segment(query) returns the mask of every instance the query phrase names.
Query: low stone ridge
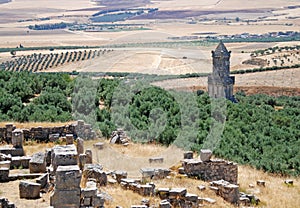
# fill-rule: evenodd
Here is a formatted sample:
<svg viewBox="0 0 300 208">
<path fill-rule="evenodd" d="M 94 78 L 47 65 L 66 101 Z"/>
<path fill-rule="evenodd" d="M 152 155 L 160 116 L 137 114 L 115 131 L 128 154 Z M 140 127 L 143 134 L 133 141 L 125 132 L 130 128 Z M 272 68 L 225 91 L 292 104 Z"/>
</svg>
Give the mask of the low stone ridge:
<svg viewBox="0 0 300 208">
<path fill-rule="evenodd" d="M 141 168 L 140 171 L 142 175 L 142 180 L 154 180 L 161 179 L 165 178 L 170 174 L 171 170 L 164 168 Z"/>
<path fill-rule="evenodd" d="M 104 168 L 101 165 L 97 164 L 86 164 L 84 167 L 84 169 L 82 175 L 83 180 L 87 181 L 87 180 L 92 178 L 96 180 L 97 184 L 99 184 L 101 186 L 106 186 L 107 184 L 107 177 L 106 173 L 102 170 Z"/>
<path fill-rule="evenodd" d="M 129 139 L 126 134 L 124 130 L 122 129 L 117 129 L 117 131 L 113 131 L 110 138 L 110 143 L 113 144 L 121 144 L 125 145 L 128 144 L 129 140 Z"/>
<path fill-rule="evenodd" d="M 95 139 L 97 136 L 95 132 L 92 128 L 90 124 L 83 123 L 85 122 L 81 120 L 80 120 L 76 122 L 76 123 L 68 125 L 52 127 L 33 127 L 29 129 L 21 129 L 23 130 L 18 129 L 12 124 L 8 124 L 7 123 L 5 127 L 0 128 L 0 136 L 5 142 L 10 143 L 15 142 L 12 144 L 18 147 L 18 148 L 22 146 L 18 142 L 18 140 L 14 140 L 13 138 L 14 134 L 16 136 L 22 131 L 23 140 L 24 139 L 34 139 L 41 142 L 45 142 L 50 141 L 54 142 L 60 138 L 65 136 L 68 134 L 72 134 L 75 138 L 80 137 L 84 139 Z M 0 138 L 0 142 L 3 142 L 2 141 Z"/>
<path fill-rule="evenodd" d="M 233 204 L 239 205 L 239 186 L 237 185 L 231 184 L 228 182 L 224 180 L 218 180 L 220 181 L 216 181 L 210 182 L 210 186 L 213 187 L 217 188 L 215 189 L 214 189 L 217 195 L 221 196 L 225 200 Z"/>
<path fill-rule="evenodd" d="M 197 177 L 202 180 L 206 181 L 210 181 L 225 180 L 233 184 L 237 184 L 238 174 L 238 167 L 236 163 L 231 162 L 217 159 L 204 162 L 202 160 L 198 159 L 186 159 L 182 161 L 182 165 L 184 169 L 184 172 L 190 177 Z"/>
</svg>

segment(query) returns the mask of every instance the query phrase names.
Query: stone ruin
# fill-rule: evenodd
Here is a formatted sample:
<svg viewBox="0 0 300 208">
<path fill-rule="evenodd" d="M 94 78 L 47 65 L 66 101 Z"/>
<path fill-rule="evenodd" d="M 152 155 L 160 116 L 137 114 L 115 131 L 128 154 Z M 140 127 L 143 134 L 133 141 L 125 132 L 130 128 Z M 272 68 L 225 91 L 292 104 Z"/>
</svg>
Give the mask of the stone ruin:
<svg viewBox="0 0 300 208">
<path fill-rule="evenodd" d="M 110 143 L 113 144 L 123 144 L 125 146 L 129 144 L 129 139 L 126 134 L 124 130 L 122 129 L 117 129 L 117 130 L 112 132 L 110 139 Z"/>
<path fill-rule="evenodd" d="M 23 138 L 27 140 L 32 139 L 33 139 L 40 142 L 45 142 L 49 141 L 54 142 L 58 140 L 62 137 L 66 137 L 66 141 L 67 140 L 69 139 L 68 135 L 72 137 L 77 138 L 79 137 L 85 139 L 96 139 L 97 136 L 95 131 L 93 130 L 91 125 L 89 124 L 84 123 L 84 121 L 80 120 L 76 121 L 78 122 L 68 125 L 52 127 L 33 127 L 29 129 L 22 129 L 23 133 Z M 11 124 L 6 124 L 6 126 L 0 128 L 0 142 L 5 142 L 9 144 L 11 144 L 12 143 L 13 133 L 17 134 L 21 130 L 16 128 L 14 125 L 10 123 Z"/>
</svg>

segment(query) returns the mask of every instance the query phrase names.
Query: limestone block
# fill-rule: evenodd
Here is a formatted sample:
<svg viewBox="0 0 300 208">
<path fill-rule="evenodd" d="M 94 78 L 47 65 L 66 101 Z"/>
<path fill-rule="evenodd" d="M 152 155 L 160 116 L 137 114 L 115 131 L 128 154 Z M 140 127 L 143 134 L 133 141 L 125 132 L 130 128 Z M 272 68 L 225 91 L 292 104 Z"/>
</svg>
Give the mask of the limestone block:
<svg viewBox="0 0 300 208">
<path fill-rule="evenodd" d="M 161 198 L 159 199 L 165 200 L 163 199 L 168 199 L 169 198 L 169 194 L 170 190 L 169 188 L 158 188 L 157 192 L 155 193 Z"/>
<path fill-rule="evenodd" d="M 41 188 L 45 188 L 47 186 L 48 182 L 48 173 L 46 173 L 40 176 L 40 177 L 36 179 L 36 183 L 40 184 L 41 186 Z"/>
<path fill-rule="evenodd" d="M 150 185 L 141 185 L 139 188 L 139 194 L 143 196 L 149 196 L 153 195 L 153 193 L 154 191 L 152 186 Z"/>
<path fill-rule="evenodd" d="M 78 154 L 83 154 L 84 152 L 84 140 L 81 138 L 77 138 L 77 150 Z"/>
<path fill-rule="evenodd" d="M 8 155 L 0 153 L 0 161 L 11 161 L 12 160 L 12 156 L 10 155 Z"/>
<path fill-rule="evenodd" d="M 59 166 L 77 165 L 77 160 L 78 156 L 77 151 L 75 145 L 67 145 L 63 146 L 55 146 L 53 149 L 51 157 L 53 168 L 55 172 L 57 168 Z"/>
<path fill-rule="evenodd" d="M 92 202 L 92 206 L 98 208 L 99 206 L 99 208 L 104 206 L 104 204 L 105 200 L 103 195 L 102 194 L 98 194 L 93 198 Z"/>
<path fill-rule="evenodd" d="M 183 199 L 185 196 L 187 192 L 187 189 L 185 188 L 172 188 L 169 192 L 169 198 L 172 199 Z"/>
<path fill-rule="evenodd" d="M 0 168 L 10 168 L 11 162 L 12 161 L 0 161 Z"/>
<path fill-rule="evenodd" d="M 20 129 L 16 129 L 12 131 L 12 143 L 13 147 L 18 148 L 22 148 L 23 146 L 23 142 L 24 138 L 23 131 Z"/>
<path fill-rule="evenodd" d="M 288 179 L 284 181 L 284 183 L 289 185 L 293 185 L 293 181 L 294 180 Z"/>
<path fill-rule="evenodd" d="M 212 155 L 212 151 L 211 150 L 203 149 L 200 151 L 200 159 L 204 162 L 210 161 Z"/>
<path fill-rule="evenodd" d="M 184 155 L 184 159 L 193 159 L 193 152 L 191 151 L 187 151 L 189 152 L 185 152 Z"/>
<path fill-rule="evenodd" d="M 265 181 L 261 180 L 257 180 L 257 184 L 258 186 L 262 186 L 265 187 Z"/>
<path fill-rule="evenodd" d="M 149 163 L 163 163 L 164 159 L 165 158 L 159 157 L 151 157 L 153 158 L 149 158 Z"/>
<path fill-rule="evenodd" d="M 20 198 L 33 199 L 41 198 L 40 197 L 40 191 L 41 185 L 38 183 L 31 182 L 25 181 L 20 181 L 19 186 L 19 192 Z"/>
<path fill-rule="evenodd" d="M 204 185 L 199 185 L 198 188 L 200 191 L 204 191 L 206 188 L 206 186 Z"/>
<path fill-rule="evenodd" d="M 79 157 L 79 166 L 80 170 L 84 170 L 83 169 L 86 163 L 86 154 L 80 154 Z"/>
<path fill-rule="evenodd" d="M 72 145 L 74 142 L 74 138 L 73 134 L 66 134 L 66 145 Z"/>
<path fill-rule="evenodd" d="M 92 150 L 91 149 L 87 149 L 85 152 L 86 156 L 86 163 L 88 164 L 92 164 L 93 163 L 93 159 Z"/>
<path fill-rule="evenodd" d="M 79 208 L 80 206 L 80 188 L 76 188 L 78 189 L 67 190 L 63 190 L 55 189 L 55 190 L 50 197 L 50 206 L 52 206 L 55 208 L 60 208 L 64 207 L 73 208 Z"/>
<path fill-rule="evenodd" d="M 93 147 L 99 150 L 103 149 L 104 147 L 104 143 L 103 142 L 100 142 L 93 144 Z"/>
<path fill-rule="evenodd" d="M 101 170 L 104 168 L 101 165 L 97 164 L 86 164 L 83 171 L 83 178 L 88 179 L 88 178 L 92 178 L 96 179 L 97 183 L 101 186 L 106 186 L 107 184 L 107 176 L 105 172 Z"/>
<path fill-rule="evenodd" d="M 12 157 L 11 165 L 11 169 L 17 168 L 21 167 L 25 169 L 29 168 L 29 161 L 30 161 L 32 157 L 28 156 L 16 156 Z"/>
<path fill-rule="evenodd" d="M 128 174 L 127 173 L 126 171 L 121 171 L 119 170 L 114 172 L 115 179 L 116 179 L 118 183 L 120 183 L 122 179 L 126 179 Z"/>
<path fill-rule="evenodd" d="M 9 181 L 9 168 L 0 168 L 0 182 L 5 182 Z"/>
<path fill-rule="evenodd" d="M 185 200 L 188 201 L 196 203 L 198 202 L 198 196 L 196 194 L 192 194 L 188 193 L 185 195 Z"/>
<path fill-rule="evenodd" d="M 169 201 L 165 200 L 162 200 L 159 205 L 159 208 L 171 208 L 172 207 Z"/>
<path fill-rule="evenodd" d="M 46 166 L 50 166 L 51 164 L 51 159 L 52 149 L 49 148 L 45 150 L 45 154 Z"/>
<path fill-rule="evenodd" d="M 30 173 L 42 173 L 46 172 L 46 160 L 45 153 L 40 152 L 35 154 L 34 154 L 29 162 L 29 165 Z"/>
<path fill-rule="evenodd" d="M 58 166 L 56 173 L 56 188 L 59 189 L 67 189 L 65 190 L 75 189 L 79 187 L 80 186 L 81 178 L 81 172 L 78 166 L 76 165 L 72 165 L 74 166 Z"/>
<path fill-rule="evenodd" d="M 92 187 L 94 188 L 87 188 L 81 189 L 81 197 L 83 198 L 88 197 L 92 197 L 96 196 L 97 192 L 97 187 Z"/>
</svg>

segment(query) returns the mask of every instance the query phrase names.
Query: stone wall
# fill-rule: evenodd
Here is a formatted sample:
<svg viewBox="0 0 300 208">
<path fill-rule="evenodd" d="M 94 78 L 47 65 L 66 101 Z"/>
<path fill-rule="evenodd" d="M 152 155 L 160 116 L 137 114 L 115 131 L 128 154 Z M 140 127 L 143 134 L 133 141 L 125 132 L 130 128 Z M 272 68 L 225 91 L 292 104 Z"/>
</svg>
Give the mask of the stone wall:
<svg viewBox="0 0 300 208">
<path fill-rule="evenodd" d="M 29 129 L 23 129 L 24 139 L 29 140 L 29 139 L 33 139 L 42 142 L 44 142 L 57 139 L 60 137 L 64 137 L 68 134 L 73 134 L 75 138 L 80 137 L 86 139 L 95 139 L 96 137 L 96 133 L 92 129 L 91 125 L 83 123 L 85 122 L 83 121 L 77 121 L 76 123 L 68 125 L 52 127 L 33 127 Z M 14 124 L 9 124 L 4 127 L 0 127 L 0 142 L 4 142 L 11 143 L 11 136 L 12 132 L 15 128 Z"/>
<path fill-rule="evenodd" d="M 183 160 L 182 165 L 184 169 L 185 174 L 186 174 L 190 177 L 197 177 L 202 180 L 206 181 L 210 181 L 225 180 L 233 184 L 237 184 L 238 176 L 238 167 L 235 163 L 223 160 L 218 159 L 206 161 L 204 163 L 202 160 L 198 159 L 187 159 Z"/>
</svg>

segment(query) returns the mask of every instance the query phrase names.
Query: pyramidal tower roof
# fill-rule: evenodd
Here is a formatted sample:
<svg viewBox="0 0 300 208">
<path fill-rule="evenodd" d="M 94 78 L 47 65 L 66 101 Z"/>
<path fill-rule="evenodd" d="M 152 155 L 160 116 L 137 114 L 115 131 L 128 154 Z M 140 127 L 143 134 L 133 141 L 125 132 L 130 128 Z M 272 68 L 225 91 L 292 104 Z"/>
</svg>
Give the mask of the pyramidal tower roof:
<svg viewBox="0 0 300 208">
<path fill-rule="evenodd" d="M 230 53 L 227 49 L 222 41 L 220 41 L 220 42 L 216 48 L 214 52 L 215 55 L 219 55 L 228 56 L 230 55 Z"/>
</svg>

